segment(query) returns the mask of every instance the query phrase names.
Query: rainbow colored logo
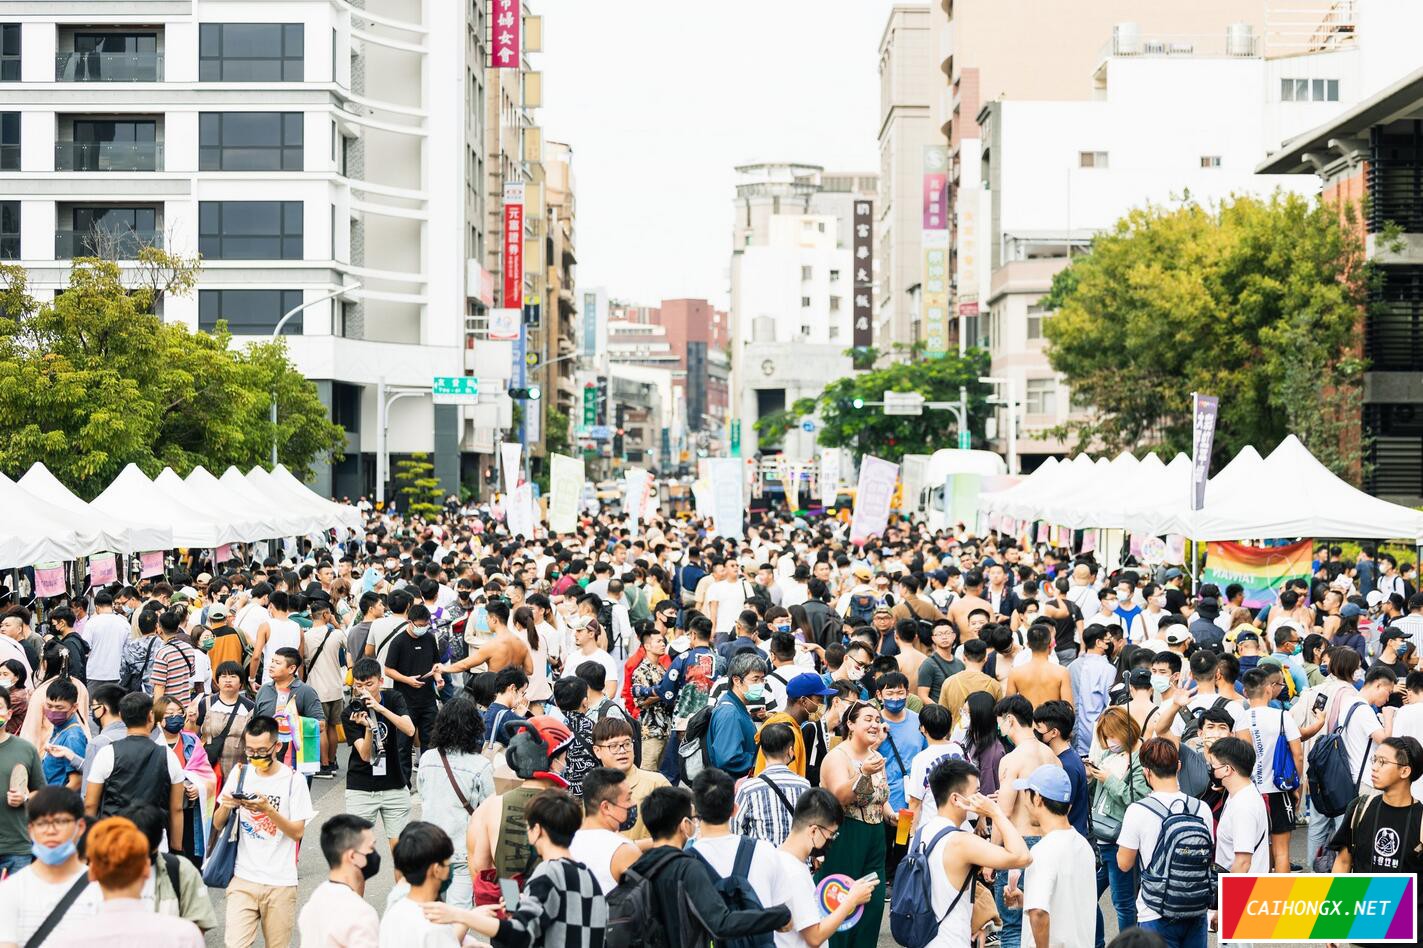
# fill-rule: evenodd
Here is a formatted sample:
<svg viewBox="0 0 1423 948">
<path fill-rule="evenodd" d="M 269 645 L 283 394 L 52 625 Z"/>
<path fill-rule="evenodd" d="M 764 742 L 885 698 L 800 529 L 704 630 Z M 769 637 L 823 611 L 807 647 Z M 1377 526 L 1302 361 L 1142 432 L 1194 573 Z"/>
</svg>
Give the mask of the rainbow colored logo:
<svg viewBox="0 0 1423 948">
<path fill-rule="evenodd" d="M 1341 875 L 1316 874 L 1274 875 L 1225 874 L 1220 877 L 1220 940 L 1257 942 L 1350 941 L 1415 943 L 1417 937 L 1416 896 L 1417 876 L 1413 874 Z"/>
</svg>

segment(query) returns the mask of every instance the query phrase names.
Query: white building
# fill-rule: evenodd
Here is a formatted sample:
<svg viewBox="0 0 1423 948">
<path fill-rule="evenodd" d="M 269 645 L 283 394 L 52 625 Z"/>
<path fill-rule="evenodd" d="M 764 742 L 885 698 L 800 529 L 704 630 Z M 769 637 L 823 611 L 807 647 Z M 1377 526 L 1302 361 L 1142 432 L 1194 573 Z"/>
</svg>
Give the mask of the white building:
<svg viewBox="0 0 1423 948">
<path fill-rule="evenodd" d="M 1413 29 L 1396 17 L 1388 27 L 1379 22 L 1386 2 L 1372 4 L 1374 16 L 1312 53 L 1265 59 L 1248 25 L 1222 30 L 1217 37 L 1144 36 L 1132 24 L 1120 24 L 1108 39 L 1095 74 L 1096 98 L 1082 101 L 990 101 L 978 115 L 980 153 L 963 150 L 964 179 L 956 211 L 960 230 L 959 300 L 978 300 L 979 326 L 969 325 L 970 338 L 985 344 L 993 356 L 992 375 L 1011 379 L 1020 405 L 1019 449 L 1027 470 L 1045 455 L 1062 454 L 1068 446 L 1033 434 L 1070 418 L 1069 396 L 1044 356 L 1043 321 L 1051 316 L 1038 302 L 1050 288 L 1053 276 L 1132 208 L 1170 203 L 1185 196 L 1208 205 L 1235 194 L 1267 195 L 1277 189 L 1312 194 L 1315 183 L 1288 175 L 1255 175 L 1254 169 L 1281 141 L 1326 121 L 1407 69 L 1393 51 L 1387 65 L 1373 65 L 1373 38 Z M 1423 13 L 1394 6 L 1397 16 L 1410 23 Z"/>
<path fill-rule="evenodd" d="M 47 3 L 0 0 L 0 179 L 6 222 L 16 222 L 3 253 L 26 266 L 41 297 L 66 285 L 70 259 L 106 242 L 122 258 L 144 243 L 204 257 L 197 293 L 164 302 L 164 319 L 208 330 L 222 318 L 241 340 L 268 337 L 285 312 L 347 287 L 361 287 L 299 313 L 283 329 L 293 358 L 349 433 L 345 462 L 317 474 L 317 491 L 355 496 L 373 484 L 379 384 L 429 390 L 433 375 L 463 375 L 467 317 L 490 302 L 482 291 L 485 19 L 485 4 L 433 4 L 410 0 L 371 0 L 360 7 L 329 0 L 192 0 L 139 3 Z M 390 452 L 430 452 L 446 490 L 459 486 L 460 407 L 432 405 L 428 396 L 394 401 L 389 420 Z"/>
</svg>

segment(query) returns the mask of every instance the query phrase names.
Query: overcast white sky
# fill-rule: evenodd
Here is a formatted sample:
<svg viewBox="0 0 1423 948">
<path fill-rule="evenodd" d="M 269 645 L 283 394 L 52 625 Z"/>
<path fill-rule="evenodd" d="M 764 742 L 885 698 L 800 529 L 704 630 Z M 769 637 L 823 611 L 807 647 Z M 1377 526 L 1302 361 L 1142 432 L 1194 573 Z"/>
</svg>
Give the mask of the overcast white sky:
<svg viewBox="0 0 1423 948">
<path fill-rule="evenodd" d="M 707 298 L 724 305 L 727 292 L 734 165 L 766 160 L 791 160 L 823 165 L 829 170 L 875 171 L 878 167 L 877 133 L 879 92 L 876 49 L 893 0 L 726 0 L 705 5 L 673 0 L 538 0 L 530 6 L 544 17 L 544 52 L 534 60 L 544 74 L 544 105 L 540 116 L 546 137 L 573 147 L 577 208 L 578 286 L 606 286 L 612 297 L 648 304 L 679 297 Z"/>
</svg>

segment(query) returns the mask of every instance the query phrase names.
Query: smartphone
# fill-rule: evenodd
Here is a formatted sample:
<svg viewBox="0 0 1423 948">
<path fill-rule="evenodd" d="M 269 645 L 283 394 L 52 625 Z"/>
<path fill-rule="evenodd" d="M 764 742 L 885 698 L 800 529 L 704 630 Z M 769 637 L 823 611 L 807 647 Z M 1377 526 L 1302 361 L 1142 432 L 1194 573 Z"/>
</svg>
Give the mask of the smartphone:
<svg viewBox="0 0 1423 948">
<path fill-rule="evenodd" d="M 512 910 L 518 905 L 520 897 L 520 890 L 517 882 L 512 879 L 502 878 L 497 881 L 506 910 Z"/>
<path fill-rule="evenodd" d="M 872 872 L 856 880 L 857 883 L 877 884 L 879 878 L 877 873 Z"/>
<path fill-rule="evenodd" d="M 1325 694 L 1321 694 L 1317 696 L 1313 706 L 1313 711 L 1316 713 L 1323 710 L 1328 701 L 1328 695 Z"/>
</svg>

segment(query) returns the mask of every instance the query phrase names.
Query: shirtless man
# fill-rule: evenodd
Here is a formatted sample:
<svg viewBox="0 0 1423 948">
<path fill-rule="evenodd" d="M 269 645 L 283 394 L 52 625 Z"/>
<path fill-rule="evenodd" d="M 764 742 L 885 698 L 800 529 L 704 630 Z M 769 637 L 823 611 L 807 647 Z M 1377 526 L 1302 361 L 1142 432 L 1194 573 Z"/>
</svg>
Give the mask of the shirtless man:
<svg viewBox="0 0 1423 948">
<path fill-rule="evenodd" d="M 486 611 L 492 636 L 465 659 L 452 663 L 438 663 L 433 671 L 445 674 L 465 671 L 484 665 L 489 671 L 496 672 L 508 667 L 518 667 L 527 674 L 532 674 L 534 669 L 532 657 L 527 641 L 522 637 L 514 635 L 508 625 L 510 614 L 510 605 L 501 599 L 495 599 L 488 602 Z"/>
<path fill-rule="evenodd" d="M 1031 657 L 1026 663 L 1012 668 L 1005 683 L 1005 695 L 1023 694 L 1035 708 L 1050 700 L 1062 700 L 1073 704 L 1073 693 L 1068 669 L 1054 662 L 1055 656 L 1052 652 L 1054 626 L 1044 622 L 1039 622 L 1029 627 L 1026 638 Z"/>
<path fill-rule="evenodd" d="M 983 596 L 984 579 L 981 571 L 974 569 L 965 574 L 963 580 L 964 587 L 962 595 L 950 606 L 949 615 L 959 633 L 962 643 L 978 636 L 977 631 L 971 627 L 969 619 L 970 613 L 980 609 L 991 618 L 992 606 Z"/>
<path fill-rule="evenodd" d="M 1042 836 L 1042 829 L 1035 820 L 1026 795 L 1014 789 L 1015 780 L 1025 780 L 1040 766 L 1049 765 L 1061 768 L 1061 762 L 1049 747 L 1039 740 L 1033 728 L 1033 707 L 1022 694 L 1002 698 L 995 707 L 1000 733 L 1014 744 L 1014 749 L 999 761 L 999 789 L 996 795 L 997 802 L 1009 820 L 994 820 L 992 837 L 994 842 L 1007 846 L 1011 838 L 1010 833 L 1005 833 L 1002 824 L 1008 822 L 1030 848 Z M 995 895 L 1002 906 L 1004 893 L 1021 889 L 1021 877 L 1017 869 L 997 875 L 995 879 Z M 1004 934 L 1009 944 L 1019 944 L 1022 918 L 1019 912 L 1004 912 Z"/>
<path fill-rule="evenodd" d="M 520 785 L 481 802 L 468 821 L 466 833 L 468 875 L 473 878 L 473 905 L 496 904 L 500 898 L 498 879 L 517 878 L 521 883 L 532 856 L 532 848 L 526 838 L 525 806 L 534 796 L 547 789 L 568 789 L 568 784 L 560 775 L 566 762 L 566 751 L 574 739 L 567 726 L 551 717 L 537 716 L 526 721 L 544 745 L 549 757 L 549 770 L 534 770 L 516 773 L 524 780 Z M 455 874 L 452 878 L 452 888 L 463 883 Z M 451 892 L 457 898 L 463 893 Z"/>
</svg>

